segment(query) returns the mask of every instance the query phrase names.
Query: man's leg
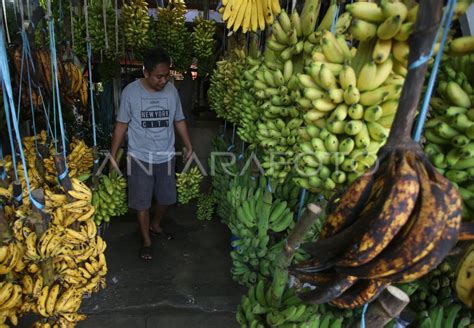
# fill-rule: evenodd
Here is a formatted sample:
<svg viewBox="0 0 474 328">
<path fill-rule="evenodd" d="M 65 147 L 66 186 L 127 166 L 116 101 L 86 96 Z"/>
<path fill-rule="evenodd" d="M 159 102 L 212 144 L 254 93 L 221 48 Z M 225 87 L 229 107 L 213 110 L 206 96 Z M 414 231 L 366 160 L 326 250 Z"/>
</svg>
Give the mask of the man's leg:
<svg viewBox="0 0 474 328">
<path fill-rule="evenodd" d="M 149 210 L 141 210 L 143 211 L 138 211 L 137 215 L 140 232 L 143 240 L 143 247 L 147 247 L 151 246 L 151 241 L 149 233 L 150 223 L 149 214 Z"/>
<path fill-rule="evenodd" d="M 150 225 L 152 230 L 157 233 L 162 231 L 161 225 L 161 221 L 168 209 L 169 205 L 164 205 L 156 204 L 155 207 L 155 211 L 153 219 Z"/>
</svg>

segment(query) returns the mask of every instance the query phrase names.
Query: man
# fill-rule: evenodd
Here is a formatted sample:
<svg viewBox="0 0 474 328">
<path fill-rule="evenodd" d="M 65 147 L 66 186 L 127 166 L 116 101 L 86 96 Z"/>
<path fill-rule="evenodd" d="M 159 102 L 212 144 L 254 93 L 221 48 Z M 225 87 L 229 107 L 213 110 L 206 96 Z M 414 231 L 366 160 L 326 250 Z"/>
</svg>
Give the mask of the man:
<svg viewBox="0 0 474 328">
<path fill-rule="evenodd" d="M 123 90 L 119 112 L 117 116 L 112 142 L 111 155 L 115 158 L 118 150 L 128 132 L 128 165 L 129 207 L 136 210 L 143 243 L 140 253 L 140 257 L 145 260 L 152 260 L 152 253 L 150 233 L 157 235 L 161 234 L 169 239 L 173 238 L 164 232 L 160 226 L 160 222 L 170 205 L 176 203 L 175 158 L 175 138 L 174 127 L 180 136 L 187 151 L 184 155 L 186 161 L 192 156 L 192 147 L 178 93 L 173 84 L 169 83 L 170 75 L 170 57 L 160 48 L 155 48 L 148 51 L 144 58 L 143 77 L 131 83 Z M 153 220 L 150 223 L 150 210 L 153 194 L 157 204 Z"/>
</svg>

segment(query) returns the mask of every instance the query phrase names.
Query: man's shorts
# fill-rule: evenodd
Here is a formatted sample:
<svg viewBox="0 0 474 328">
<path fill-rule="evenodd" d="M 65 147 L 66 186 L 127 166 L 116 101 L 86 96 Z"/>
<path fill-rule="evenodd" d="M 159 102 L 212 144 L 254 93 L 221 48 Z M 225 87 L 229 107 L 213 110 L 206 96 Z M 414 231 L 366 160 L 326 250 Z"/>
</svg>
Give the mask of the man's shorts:
<svg viewBox="0 0 474 328">
<path fill-rule="evenodd" d="M 176 203 L 176 190 L 175 167 L 175 159 L 174 157 L 168 162 L 157 164 L 150 164 L 139 160 L 133 157 L 129 157 L 128 168 L 128 204 L 130 208 L 140 211 L 150 209 L 153 195 L 159 205 L 170 205 Z"/>
</svg>

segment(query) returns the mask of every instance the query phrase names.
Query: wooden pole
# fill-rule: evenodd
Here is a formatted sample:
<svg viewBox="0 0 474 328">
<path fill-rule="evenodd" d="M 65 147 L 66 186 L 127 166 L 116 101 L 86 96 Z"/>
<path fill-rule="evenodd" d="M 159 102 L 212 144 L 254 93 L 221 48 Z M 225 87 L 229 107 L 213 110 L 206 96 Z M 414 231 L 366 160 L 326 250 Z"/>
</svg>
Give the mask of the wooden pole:
<svg viewBox="0 0 474 328">
<path fill-rule="evenodd" d="M 13 183 L 13 202 L 15 205 L 16 206 L 20 206 L 22 203 L 22 186 L 20 181 L 19 180 L 15 180 Z"/>
<path fill-rule="evenodd" d="M 39 205 L 39 207 L 32 201 L 32 216 L 30 217 L 30 221 L 33 225 L 38 239 L 38 241 L 48 228 L 51 219 L 49 215 L 44 212 L 43 210 L 45 203 L 44 193 L 42 189 L 36 189 L 31 192 L 32 199 L 33 197 Z M 40 264 L 42 270 L 42 274 L 46 285 L 50 286 L 54 280 L 54 272 L 53 263 L 51 259 L 47 259 Z"/>
<path fill-rule="evenodd" d="M 10 238 L 11 238 L 11 232 L 9 228 L 8 222 L 6 220 L 4 212 L 3 207 L 4 206 L 0 205 L 0 246 L 4 245 L 4 242 Z"/>
<path fill-rule="evenodd" d="M 409 70 L 404 83 L 398 107 L 387 143 L 384 149 L 389 150 L 393 148 L 400 148 L 404 146 L 412 147 L 413 143 L 411 133 L 423 86 L 428 66 L 428 60 L 417 67 Z M 420 1 L 420 7 L 414 29 L 408 41 L 410 48 L 408 67 L 422 58 L 429 55 L 440 24 L 442 8 L 443 4 L 441 0 L 432 0 L 430 1 Z"/>
<path fill-rule="evenodd" d="M 69 190 L 72 190 L 72 184 L 71 182 L 68 174 L 65 174 L 66 170 L 66 164 L 65 159 L 62 153 L 60 153 L 53 156 L 60 184 L 63 188 L 66 194 L 69 202 L 74 200 L 68 193 Z"/>
<path fill-rule="evenodd" d="M 321 208 L 315 204 L 309 204 L 300 220 L 298 221 L 288 237 L 282 252 L 277 260 L 272 285 L 272 304 L 279 307 L 282 296 L 288 281 L 288 268 L 292 261 L 295 252 L 299 247 L 303 241 L 306 234 L 315 223 L 321 212 Z"/>
<path fill-rule="evenodd" d="M 378 297 L 374 302 L 369 305 L 365 317 L 365 328 L 378 328 L 383 327 L 392 320 L 397 317 L 410 302 L 409 296 L 400 289 L 394 286 L 388 286 Z M 360 327 L 360 322 L 356 322 L 351 328 L 356 328 Z"/>
</svg>

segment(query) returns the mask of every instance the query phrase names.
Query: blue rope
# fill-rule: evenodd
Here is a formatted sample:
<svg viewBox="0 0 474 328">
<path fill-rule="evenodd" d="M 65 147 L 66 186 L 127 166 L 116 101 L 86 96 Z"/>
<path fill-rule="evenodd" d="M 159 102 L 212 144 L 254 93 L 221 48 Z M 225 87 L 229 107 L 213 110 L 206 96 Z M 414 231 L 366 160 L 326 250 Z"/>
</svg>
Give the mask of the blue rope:
<svg viewBox="0 0 474 328">
<path fill-rule="evenodd" d="M 52 64 L 53 83 L 54 83 L 53 89 L 55 90 L 58 110 L 58 116 L 61 133 L 62 148 L 63 155 L 65 159 L 67 158 L 66 147 L 66 143 L 64 123 L 62 113 L 60 98 L 58 76 L 57 71 L 57 62 L 55 42 L 54 25 L 54 20 L 50 18 L 49 24 L 50 44 Z"/>
<path fill-rule="evenodd" d="M 306 199 L 306 194 L 307 190 L 303 188 L 300 194 L 299 205 L 297 216 L 297 220 L 298 222 L 301 216 L 304 205 L 305 197 Z"/>
<path fill-rule="evenodd" d="M 20 74 L 19 89 L 18 103 L 17 110 L 17 117 L 21 117 L 20 116 L 21 100 L 23 76 L 24 62 L 25 49 L 23 45 L 22 49 L 21 62 Z"/>
<path fill-rule="evenodd" d="M 93 139 L 93 143 L 94 147 L 97 145 L 96 134 L 95 110 L 93 97 L 93 93 L 92 72 L 91 64 L 92 56 L 92 52 L 91 47 L 90 40 L 87 40 L 87 46 L 88 66 L 89 83 L 90 95 L 90 99 L 91 107 L 92 121 Z"/>
<path fill-rule="evenodd" d="M 242 145 L 241 152 L 239 155 L 237 159 L 240 160 L 242 160 L 244 157 L 245 145 L 245 141 L 242 141 Z"/>
<path fill-rule="evenodd" d="M 15 180 L 18 180 L 18 176 L 16 160 L 16 156 L 15 145 L 12 131 L 10 118 L 10 114 L 8 110 L 9 106 L 8 101 L 13 102 L 13 99 L 8 99 L 6 95 L 5 94 L 6 90 L 6 86 L 4 81 L 2 80 L 3 91 L 4 95 L 3 97 L 4 103 L 4 108 L 7 126 L 7 130 L 8 132 L 11 149 L 13 169 L 14 169 Z M 3 33 L 1 33 L 3 37 Z"/>
<path fill-rule="evenodd" d="M 421 57 L 409 65 L 409 70 L 415 69 L 427 63 L 432 57 L 436 47 L 436 42 L 438 39 L 441 32 L 442 27 L 446 26 L 447 28 L 451 24 L 454 8 L 456 4 L 456 0 L 448 0 L 448 9 L 444 11 L 440 25 L 435 38 L 431 49 L 428 55 L 421 56 Z M 440 46 L 440 51 L 437 53 L 441 52 L 442 46 L 443 48 L 446 41 L 444 38 L 444 43 L 442 39 Z M 443 35 L 447 35 L 448 31 L 444 28 Z"/>
<path fill-rule="evenodd" d="M 0 175 L 0 179 L 4 180 L 5 178 L 6 180 L 5 159 L 4 161 L 3 151 L 3 146 L 1 141 L 0 143 L 0 160 L 2 164 L 1 174 Z"/>
<path fill-rule="evenodd" d="M 363 309 L 361 319 L 360 328 L 365 328 L 365 315 L 368 307 L 368 303 L 365 303 Z"/>
<path fill-rule="evenodd" d="M 429 107 L 429 103 L 431 98 L 436 80 L 437 75 L 442 57 L 443 51 L 447 38 L 448 31 L 451 24 L 457 0 L 449 0 L 448 7 L 445 11 L 443 15 L 443 19 L 437 34 L 442 30 L 440 29 L 444 27 L 441 41 L 438 53 L 437 53 L 432 70 L 430 76 L 427 88 L 425 93 L 421 110 L 415 126 L 415 130 L 413 134 L 413 138 L 415 142 L 419 142 L 421 138 L 422 133 Z M 433 45 L 435 45 L 438 37 L 438 34 L 435 40 L 434 39 Z"/>
<path fill-rule="evenodd" d="M 331 33 L 335 34 L 336 30 L 337 23 L 339 15 L 340 7 L 341 6 L 337 5 L 334 15 L 330 31 L 331 31 Z"/>
<path fill-rule="evenodd" d="M 31 188 L 28 175 L 27 165 L 24 153 L 20 135 L 18 127 L 18 121 L 14 106 L 13 95 L 11 83 L 10 74 L 8 66 L 8 58 L 6 53 L 6 49 L 3 31 L 0 34 L 0 70 L 2 78 L 3 92 L 4 99 L 8 99 L 5 109 L 9 108 L 12 115 L 13 125 L 15 133 L 16 139 L 19 149 L 24 172 L 25 180 L 30 200 L 33 205 L 39 209 L 42 210 L 45 206 L 34 199 L 31 194 Z M 13 152 L 12 157 L 16 154 Z"/>
</svg>

